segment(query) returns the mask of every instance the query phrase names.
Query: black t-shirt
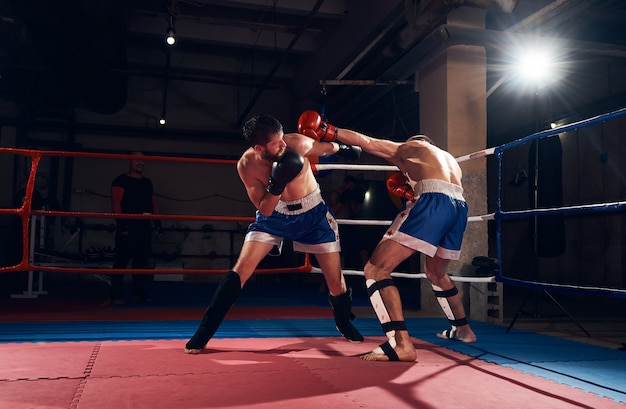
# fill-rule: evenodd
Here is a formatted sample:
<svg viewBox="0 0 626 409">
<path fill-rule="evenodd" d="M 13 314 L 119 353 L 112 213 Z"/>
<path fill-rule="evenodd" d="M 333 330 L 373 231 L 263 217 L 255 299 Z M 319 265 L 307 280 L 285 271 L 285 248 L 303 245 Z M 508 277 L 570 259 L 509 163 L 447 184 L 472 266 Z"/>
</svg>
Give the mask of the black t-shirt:
<svg viewBox="0 0 626 409">
<path fill-rule="evenodd" d="M 152 201 L 153 189 L 153 185 L 149 178 L 139 178 L 139 179 L 131 177 L 126 174 L 122 174 L 115 178 L 112 183 L 112 186 L 118 186 L 124 189 L 124 193 L 121 202 L 121 212 L 134 214 L 153 213 L 153 205 Z"/>
</svg>

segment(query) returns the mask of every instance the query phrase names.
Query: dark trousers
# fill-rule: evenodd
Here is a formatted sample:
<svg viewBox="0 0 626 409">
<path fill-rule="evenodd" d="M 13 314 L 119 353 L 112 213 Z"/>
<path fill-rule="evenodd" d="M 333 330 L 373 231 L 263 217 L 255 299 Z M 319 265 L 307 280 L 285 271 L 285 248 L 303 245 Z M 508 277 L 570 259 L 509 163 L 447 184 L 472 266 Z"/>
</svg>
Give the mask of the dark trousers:
<svg viewBox="0 0 626 409">
<path fill-rule="evenodd" d="M 144 269 L 149 268 L 149 258 L 151 254 L 151 227 L 149 223 L 131 227 L 127 230 L 127 234 L 116 233 L 115 248 L 116 254 L 113 269 L 127 268 L 130 262 L 133 269 Z M 151 276 L 147 274 L 132 274 L 133 285 L 132 287 L 133 295 L 142 298 L 146 296 L 145 291 L 145 285 Z M 124 275 L 120 273 L 110 274 L 111 284 L 111 299 L 123 299 L 123 283 Z"/>
</svg>

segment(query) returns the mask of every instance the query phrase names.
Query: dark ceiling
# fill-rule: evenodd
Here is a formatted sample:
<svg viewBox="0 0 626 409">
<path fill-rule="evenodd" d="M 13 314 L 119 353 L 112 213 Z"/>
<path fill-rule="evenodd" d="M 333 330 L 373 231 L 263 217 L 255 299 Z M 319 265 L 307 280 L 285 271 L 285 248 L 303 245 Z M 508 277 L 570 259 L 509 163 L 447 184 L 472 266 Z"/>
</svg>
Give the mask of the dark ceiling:
<svg viewBox="0 0 626 409">
<path fill-rule="evenodd" d="M 15 105 L 15 111 L 0 112 L 0 118 L 84 121 L 77 112 L 97 113 L 100 122 L 117 123 L 121 113 L 143 104 L 156 105 L 147 116 L 158 118 L 164 106 L 173 117 L 179 105 L 170 103 L 176 88 L 186 84 L 225 102 L 211 106 L 210 117 L 219 119 L 201 126 L 183 121 L 169 121 L 175 128 L 213 128 L 217 132 L 237 131 L 251 112 L 273 110 L 267 95 L 288 95 L 289 116 L 307 108 L 325 109 L 344 124 L 375 132 L 404 134 L 418 131 L 418 95 L 411 84 L 417 66 L 454 44 L 487 46 L 490 67 L 498 64 L 511 43 L 536 35 L 561 39 L 568 57 L 597 64 L 623 63 L 626 56 L 626 2 L 622 0 L 370 0 L 168 0 L 64 0 L 0 0 L 0 101 Z M 487 11 L 486 30 L 479 30 L 446 25 L 446 15 L 464 5 Z M 138 101 L 132 85 L 150 79 L 159 85 L 152 100 Z M 179 42 L 173 47 L 166 46 L 164 40 L 169 22 L 173 22 Z M 139 126 L 141 121 L 120 119 L 118 125 Z M 384 119 L 387 129 L 378 126 Z"/>
</svg>

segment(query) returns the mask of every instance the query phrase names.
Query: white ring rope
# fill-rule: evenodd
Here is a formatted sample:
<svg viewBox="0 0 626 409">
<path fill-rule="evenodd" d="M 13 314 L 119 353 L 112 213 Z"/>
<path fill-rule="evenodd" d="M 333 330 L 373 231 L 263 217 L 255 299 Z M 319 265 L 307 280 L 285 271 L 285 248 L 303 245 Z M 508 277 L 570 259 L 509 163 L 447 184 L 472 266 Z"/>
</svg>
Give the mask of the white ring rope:
<svg viewBox="0 0 626 409">
<path fill-rule="evenodd" d="M 340 219 L 336 219 L 337 223 L 341 225 L 375 225 L 380 226 L 387 225 L 391 225 L 392 221 L 388 220 L 368 220 Z"/>
<path fill-rule="evenodd" d="M 457 276 L 448 274 L 452 281 L 476 283 L 496 282 L 495 276 L 471 277 L 473 276 Z M 412 273 L 392 272 L 390 276 L 400 278 L 423 279 L 427 278 L 426 273 Z M 364 276 L 364 272 L 359 270 L 342 270 L 343 275 L 353 275 Z M 310 269 L 312 273 L 322 273 L 322 270 L 319 268 L 314 266 Z"/>
<path fill-rule="evenodd" d="M 399 171 L 399 168 L 393 165 L 369 165 L 347 164 L 315 164 L 315 169 L 320 170 L 333 170 L 337 169 L 344 170 L 356 170 L 379 171 L 390 171 L 395 172 Z"/>
<path fill-rule="evenodd" d="M 329 164 L 331 163 L 323 164 L 319 163 L 314 165 L 317 170 L 354 170 L 377 171 L 389 171 L 396 172 L 400 170 L 396 165 L 370 165 L 348 164 Z M 465 161 L 488 156 L 494 154 L 496 148 L 492 147 L 461 156 L 456 158 L 456 161 L 460 163 Z"/>
<path fill-rule="evenodd" d="M 337 219 L 338 224 L 345 225 L 375 225 L 379 226 L 386 225 L 391 225 L 392 221 L 390 220 L 372 220 L 362 219 L 358 220 L 352 219 Z M 495 220 L 495 213 L 491 213 L 486 215 L 476 216 L 472 216 L 468 217 L 468 222 L 473 222 L 491 220 Z"/>
<path fill-rule="evenodd" d="M 494 154 L 496 148 L 495 147 L 493 148 L 489 148 L 481 150 L 476 152 L 461 156 L 456 158 L 457 162 L 463 162 L 468 160 L 475 159 L 482 157 L 485 157 Z"/>
</svg>

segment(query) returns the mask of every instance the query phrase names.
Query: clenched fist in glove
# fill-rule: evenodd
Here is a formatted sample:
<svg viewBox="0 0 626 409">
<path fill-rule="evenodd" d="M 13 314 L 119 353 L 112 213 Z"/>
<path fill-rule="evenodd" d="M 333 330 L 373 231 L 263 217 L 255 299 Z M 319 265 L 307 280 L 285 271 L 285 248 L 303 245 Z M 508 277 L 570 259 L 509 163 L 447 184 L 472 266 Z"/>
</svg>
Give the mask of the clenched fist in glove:
<svg viewBox="0 0 626 409">
<path fill-rule="evenodd" d="M 346 159 L 355 161 L 358 160 L 362 152 L 362 148 L 358 146 L 353 146 L 337 142 L 336 141 L 339 147 L 337 154 L 339 156 Z"/>
<path fill-rule="evenodd" d="M 294 151 L 287 150 L 280 160 L 276 162 L 273 162 L 271 172 L 266 191 L 273 195 L 281 195 L 287 184 L 293 180 L 298 175 L 302 169 L 304 164 L 304 158 Z"/>
<path fill-rule="evenodd" d="M 402 173 L 398 172 L 392 175 L 387 179 L 386 184 L 388 191 L 394 195 L 408 200 L 412 199 L 414 195 L 414 191 L 408 183 L 408 179 Z"/>
<path fill-rule="evenodd" d="M 337 138 L 337 134 L 338 128 L 325 122 L 323 122 L 321 117 L 316 111 L 308 110 L 302 113 L 298 121 L 298 133 L 299 133 L 320 141 L 335 141 Z"/>
</svg>

